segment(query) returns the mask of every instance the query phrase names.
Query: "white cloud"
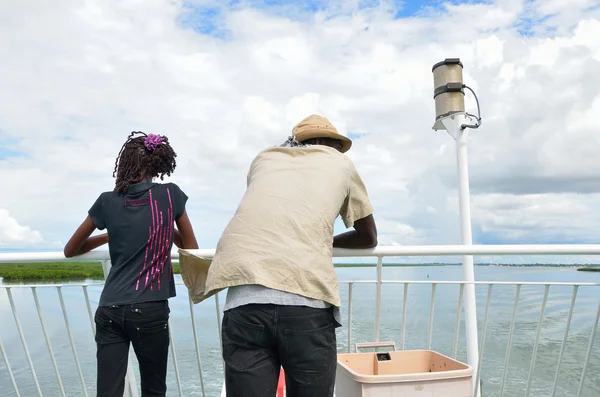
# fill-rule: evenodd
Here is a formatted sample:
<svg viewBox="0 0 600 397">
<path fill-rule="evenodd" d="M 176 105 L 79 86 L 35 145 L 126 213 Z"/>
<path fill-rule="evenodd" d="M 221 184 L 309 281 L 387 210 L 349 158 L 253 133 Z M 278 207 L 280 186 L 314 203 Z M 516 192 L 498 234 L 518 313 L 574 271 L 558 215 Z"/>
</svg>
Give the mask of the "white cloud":
<svg viewBox="0 0 600 397">
<path fill-rule="evenodd" d="M 517 0 L 499 0 L 486 4 L 445 4 L 443 10 L 430 8 L 411 18 L 394 19 L 388 5 L 361 10 L 352 2 L 336 2 L 313 16 L 309 11 L 293 12 L 294 6 L 276 8 L 276 12 L 246 8 L 224 9 L 210 22 L 177 1 L 58 0 L 47 6 L 33 1 L 5 2 L 0 7 L 0 135 L 1 143 L 21 156 L 0 156 L 4 194 L 0 196 L 0 207 L 53 241 L 66 241 L 100 192 L 112 189 L 111 173 L 116 154 L 130 130 L 141 130 L 168 135 L 178 155 L 178 167 L 173 178 L 190 195 L 189 210 L 202 247 L 213 247 L 244 192 L 246 171 L 253 157 L 262 148 L 283 142 L 296 122 L 313 111 L 325 114 L 344 133 L 360 134 L 350 153 L 370 191 L 383 240 L 389 243 L 458 244 L 460 233 L 456 197 L 456 168 L 453 143 L 447 133 L 433 131 L 432 64 L 449 56 L 462 58 L 466 83 L 474 88 L 480 98 L 484 120 L 481 128 L 471 134 L 470 161 L 475 241 L 491 242 L 593 241 L 600 237 L 591 224 L 600 217 L 596 204 L 600 175 L 597 164 L 600 99 L 600 8 L 589 8 L 590 2 L 532 2 Z M 221 38 L 197 33 L 191 27 L 212 25 Z M 194 0 L 196 7 L 219 6 L 219 2 Z M 467 96 L 468 111 L 476 111 L 472 96 Z"/>
<path fill-rule="evenodd" d="M 516 243 L 524 239 L 543 241 L 559 241 L 570 242 L 574 239 L 581 242 L 596 242 L 600 237 L 597 226 L 600 222 L 600 211 L 589 211 L 599 200 L 600 194 L 593 194 L 581 195 L 573 193 L 566 193 L 560 194 L 550 193 L 548 194 L 530 194 L 524 195 L 502 194 L 480 194 L 473 203 L 473 212 L 483 233 L 492 233 L 502 236 L 504 240 Z M 531 230 L 535 230 L 536 236 L 531 235 Z"/>
<path fill-rule="evenodd" d="M 8 210 L 0 208 L 0 247 L 20 247 L 33 246 L 44 242 L 41 234 L 37 231 L 33 230 L 29 227 L 20 225 L 10 214 Z"/>
</svg>

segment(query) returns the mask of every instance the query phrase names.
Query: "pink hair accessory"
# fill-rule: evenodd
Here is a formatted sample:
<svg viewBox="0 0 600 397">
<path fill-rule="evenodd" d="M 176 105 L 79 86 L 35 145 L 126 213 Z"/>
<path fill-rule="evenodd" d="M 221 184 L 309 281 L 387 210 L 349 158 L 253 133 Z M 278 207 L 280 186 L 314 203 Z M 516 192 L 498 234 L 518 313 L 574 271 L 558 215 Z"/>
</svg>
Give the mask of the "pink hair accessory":
<svg viewBox="0 0 600 397">
<path fill-rule="evenodd" d="M 154 134 L 150 133 L 151 134 L 148 134 L 144 141 L 144 144 L 147 150 L 151 152 L 155 150 L 157 147 L 163 143 L 163 138 L 159 135 Z"/>
</svg>

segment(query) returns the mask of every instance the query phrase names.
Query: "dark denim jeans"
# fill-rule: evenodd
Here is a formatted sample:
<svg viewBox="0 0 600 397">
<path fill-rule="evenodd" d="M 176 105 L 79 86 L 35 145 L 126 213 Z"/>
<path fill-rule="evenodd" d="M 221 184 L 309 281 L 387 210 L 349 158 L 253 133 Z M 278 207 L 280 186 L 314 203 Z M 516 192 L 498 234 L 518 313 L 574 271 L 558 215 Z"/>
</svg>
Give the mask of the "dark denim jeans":
<svg viewBox="0 0 600 397">
<path fill-rule="evenodd" d="M 337 324 L 334 319 L 332 309 L 320 309 L 298 306 L 288 306 L 251 304 L 229 310 L 224 314 L 222 330 L 223 356 L 226 364 L 225 375 L 227 397 L 263 397 L 276 395 L 280 366 L 284 369 L 286 376 L 286 396 L 291 397 L 333 397 L 337 359 L 336 335 L 335 330 Z"/>
<path fill-rule="evenodd" d="M 139 363 L 141 381 L 142 397 L 164 397 L 166 393 L 166 380 L 169 344 L 168 322 L 170 310 L 167 301 L 161 301 L 124 305 L 100 306 L 95 313 L 97 353 L 97 397 L 122 397 L 124 391 L 130 343 L 132 344 Z"/>
</svg>

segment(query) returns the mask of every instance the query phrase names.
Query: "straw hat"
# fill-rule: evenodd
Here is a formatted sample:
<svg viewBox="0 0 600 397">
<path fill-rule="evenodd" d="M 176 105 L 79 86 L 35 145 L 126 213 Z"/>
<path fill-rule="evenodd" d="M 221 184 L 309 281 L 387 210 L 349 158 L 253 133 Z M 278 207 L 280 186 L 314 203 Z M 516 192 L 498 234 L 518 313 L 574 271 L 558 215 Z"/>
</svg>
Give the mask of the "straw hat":
<svg viewBox="0 0 600 397">
<path fill-rule="evenodd" d="M 352 145 L 352 141 L 348 138 L 340 134 L 327 118 L 313 114 L 300 121 L 293 129 L 292 134 L 296 139 L 297 141 L 302 142 L 314 138 L 328 138 L 337 139 L 342 142 L 342 153 L 348 152 Z"/>
</svg>

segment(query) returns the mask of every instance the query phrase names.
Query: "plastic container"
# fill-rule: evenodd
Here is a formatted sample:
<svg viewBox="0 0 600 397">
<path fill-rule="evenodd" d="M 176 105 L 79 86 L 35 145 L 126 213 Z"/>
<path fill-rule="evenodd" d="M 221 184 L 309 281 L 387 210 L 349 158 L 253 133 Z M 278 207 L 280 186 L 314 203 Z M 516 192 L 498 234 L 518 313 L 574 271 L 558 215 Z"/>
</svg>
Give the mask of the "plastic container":
<svg viewBox="0 0 600 397">
<path fill-rule="evenodd" d="M 395 351 L 395 346 L 393 351 L 383 352 L 338 354 L 335 396 L 348 397 L 473 397 L 472 367 L 433 351 L 427 350 Z M 362 344 L 362 347 L 375 347 L 385 345 L 395 345 L 392 343 L 377 343 L 375 344 Z"/>
</svg>

